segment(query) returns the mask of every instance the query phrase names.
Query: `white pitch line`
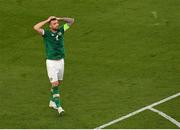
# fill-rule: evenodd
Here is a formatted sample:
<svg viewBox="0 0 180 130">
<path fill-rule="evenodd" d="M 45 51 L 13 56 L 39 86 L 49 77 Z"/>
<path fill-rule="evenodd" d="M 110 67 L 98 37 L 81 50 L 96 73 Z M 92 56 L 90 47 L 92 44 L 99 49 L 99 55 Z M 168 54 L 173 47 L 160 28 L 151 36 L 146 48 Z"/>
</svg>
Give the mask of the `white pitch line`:
<svg viewBox="0 0 180 130">
<path fill-rule="evenodd" d="M 177 93 L 173 95 L 161 100 L 150 105 L 144 107 L 128 114 L 124 116 L 118 118 L 107 123 L 96 128 L 94 129 L 101 129 L 116 123 L 123 120 L 128 118 L 141 112 L 145 110 L 153 107 L 165 102 L 177 97 L 180 96 L 180 92 L 178 93 Z"/>
<path fill-rule="evenodd" d="M 153 108 L 150 108 L 148 109 L 156 113 L 157 113 L 171 122 L 180 128 L 180 123 L 174 119 L 163 112 Z"/>
</svg>

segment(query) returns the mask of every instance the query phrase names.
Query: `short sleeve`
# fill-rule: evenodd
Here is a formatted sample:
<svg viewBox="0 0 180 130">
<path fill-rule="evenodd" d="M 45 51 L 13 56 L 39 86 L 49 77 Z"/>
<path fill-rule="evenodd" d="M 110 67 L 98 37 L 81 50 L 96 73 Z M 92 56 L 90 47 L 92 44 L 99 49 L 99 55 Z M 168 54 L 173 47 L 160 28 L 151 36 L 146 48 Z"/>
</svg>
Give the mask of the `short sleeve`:
<svg viewBox="0 0 180 130">
<path fill-rule="evenodd" d="M 46 34 L 45 33 L 44 29 L 42 29 L 42 35 Z"/>
<path fill-rule="evenodd" d="M 47 36 L 47 30 L 42 29 L 42 36 L 45 37 Z"/>
</svg>

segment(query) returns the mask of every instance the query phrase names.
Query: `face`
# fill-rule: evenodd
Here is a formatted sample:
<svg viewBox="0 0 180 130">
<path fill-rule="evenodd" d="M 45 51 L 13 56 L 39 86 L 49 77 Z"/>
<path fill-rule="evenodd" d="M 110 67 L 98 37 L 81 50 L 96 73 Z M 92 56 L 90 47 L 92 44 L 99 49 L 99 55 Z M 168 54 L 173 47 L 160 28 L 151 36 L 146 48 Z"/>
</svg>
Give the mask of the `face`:
<svg viewBox="0 0 180 130">
<path fill-rule="evenodd" d="M 59 21 L 57 20 L 52 20 L 50 23 L 50 28 L 53 30 L 57 30 L 59 26 Z"/>
</svg>

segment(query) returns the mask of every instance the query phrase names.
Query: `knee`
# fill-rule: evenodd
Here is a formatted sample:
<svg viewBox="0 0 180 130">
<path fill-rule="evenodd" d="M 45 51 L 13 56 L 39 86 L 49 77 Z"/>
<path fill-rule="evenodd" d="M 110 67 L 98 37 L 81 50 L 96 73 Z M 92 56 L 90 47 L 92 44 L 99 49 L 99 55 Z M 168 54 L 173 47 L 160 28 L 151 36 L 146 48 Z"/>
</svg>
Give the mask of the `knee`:
<svg viewBox="0 0 180 130">
<path fill-rule="evenodd" d="M 59 86 L 60 85 L 59 81 L 54 81 L 56 82 L 51 82 L 52 86 L 54 87 L 55 86 Z"/>
</svg>

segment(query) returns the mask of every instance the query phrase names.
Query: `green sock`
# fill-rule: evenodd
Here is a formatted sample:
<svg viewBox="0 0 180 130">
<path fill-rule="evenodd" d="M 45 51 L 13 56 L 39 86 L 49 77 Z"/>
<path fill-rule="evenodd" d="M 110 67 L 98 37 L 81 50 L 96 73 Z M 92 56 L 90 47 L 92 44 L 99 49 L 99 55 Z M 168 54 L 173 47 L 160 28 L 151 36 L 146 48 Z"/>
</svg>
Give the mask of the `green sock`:
<svg viewBox="0 0 180 130">
<path fill-rule="evenodd" d="M 53 89 L 51 87 L 50 94 L 50 100 L 54 102 L 53 95 Z"/>
<path fill-rule="evenodd" d="M 60 100 L 60 96 L 59 87 L 57 86 L 53 86 L 52 91 L 53 89 L 53 100 L 55 103 L 57 108 L 61 106 Z"/>
</svg>

